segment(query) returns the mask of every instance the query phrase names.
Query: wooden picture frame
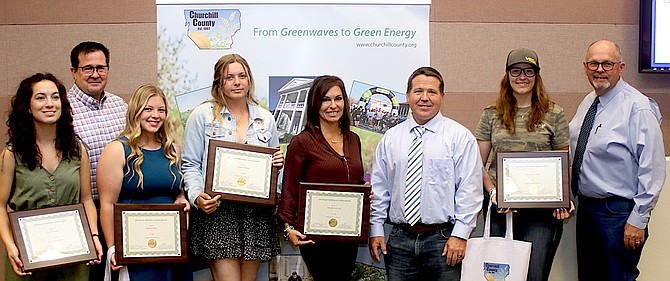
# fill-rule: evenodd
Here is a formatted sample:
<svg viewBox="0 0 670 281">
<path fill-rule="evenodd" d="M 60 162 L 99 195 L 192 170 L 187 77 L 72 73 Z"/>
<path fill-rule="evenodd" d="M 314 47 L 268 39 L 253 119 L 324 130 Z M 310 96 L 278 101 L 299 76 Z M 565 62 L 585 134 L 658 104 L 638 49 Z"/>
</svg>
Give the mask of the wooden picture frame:
<svg viewBox="0 0 670 281">
<path fill-rule="evenodd" d="M 300 187 L 297 230 L 307 236 L 307 240 L 367 243 L 370 227 L 370 199 L 371 185 L 349 184 L 315 183 L 301 182 Z"/>
<path fill-rule="evenodd" d="M 208 155 L 205 185 L 205 192 L 211 196 L 221 195 L 221 200 L 269 206 L 274 206 L 276 202 L 278 167 L 272 165 L 272 158 L 277 149 L 269 147 L 264 147 L 210 139 L 208 147 Z"/>
<path fill-rule="evenodd" d="M 569 159 L 569 152 L 563 151 L 512 152 L 497 152 L 497 204 L 499 208 L 570 208 Z"/>
<path fill-rule="evenodd" d="M 188 261 L 187 219 L 183 204 L 125 204 L 115 203 L 114 208 L 114 238 L 116 249 L 116 262 L 120 265 L 152 263 L 179 263 Z"/>
<path fill-rule="evenodd" d="M 19 250 L 24 272 L 36 271 L 82 263 L 97 259 L 97 255 L 83 204 L 77 204 L 12 212 L 8 213 L 11 223 L 15 243 Z"/>
</svg>

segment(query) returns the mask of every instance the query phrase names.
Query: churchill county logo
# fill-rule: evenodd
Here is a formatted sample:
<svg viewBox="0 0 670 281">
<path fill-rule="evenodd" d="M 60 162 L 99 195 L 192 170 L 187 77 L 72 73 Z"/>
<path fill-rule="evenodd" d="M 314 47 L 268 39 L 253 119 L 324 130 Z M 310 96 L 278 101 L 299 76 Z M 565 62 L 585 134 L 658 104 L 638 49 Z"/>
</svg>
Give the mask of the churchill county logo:
<svg viewBox="0 0 670 281">
<path fill-rule="evenodd" d="M 488 262 L 484 262 L 483 267 L 484 276 L 486 281 L 505 281 L 507 276 L 509 276 L 510 270 L 510 264 L 505 264 Z"/>
<path fill-rule="evenodd" d="M 199 49 L 231 49 L 233 42 L 233 36 L 239 31 L 241 26 L 240 19 L 240 11 L 236 9 L 209 9 L 207 10 L 184 10 L 185 22 L 185 26 L 188 28 L 187 35 Z"/>
</svg>

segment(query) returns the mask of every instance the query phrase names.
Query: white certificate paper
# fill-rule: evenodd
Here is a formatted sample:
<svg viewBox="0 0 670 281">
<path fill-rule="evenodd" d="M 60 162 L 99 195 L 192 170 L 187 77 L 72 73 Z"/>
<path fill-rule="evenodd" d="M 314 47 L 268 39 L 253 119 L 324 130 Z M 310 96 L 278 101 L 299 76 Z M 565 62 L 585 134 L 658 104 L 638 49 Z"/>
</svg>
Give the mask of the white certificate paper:
<svg viewBox="0 0 670 281">
<path fill-rule="evenodd" d="M 561 157 L 544 157 L 540 158 L 507 158 L 503 159 L 503 166 L 498 168 L 503 168 L 503 177 L 504 191 L 503 198 L 505 202 L 559 202 L 563 201 L 562 186 L 563 186 L 562 163 Z"/>
<path fill-rule="evenodd" d="M 216 192 L 248 196 L 266 199 L 270 197 L 272 162 L 272 155 L 256 152 L 217 147 L 213 179 L 212 191 Z"/>
<path fill-rule="evenodd" d="M 307 190 L 306 196 L 304 230 L 304 234 L 319 235 L 350 236 L 360 236 L 362 231 L 363 206 L 364 202 L 364 193 L 354 192 L 342 192 L 311 190 Z"/>
<path fill-rule="evenodd" d="M 35 263 L 86 254 L 90 253 L 82 224 L 81 217 L 78 210 L 68 211 L 27 217 L 19 218 L 18 220 L 22 235 L 22 238 L 25 243 L 27 255 L 27 260 L 31 263 Z"/>
<path fill-rule="evenodd" d="M 152 257 L 181 256 L 181 243 L 180 220 L 179 211 L 122 211 L 122 218 L 123 254 L 125 258 L 144 257 Z"/>
</svg>

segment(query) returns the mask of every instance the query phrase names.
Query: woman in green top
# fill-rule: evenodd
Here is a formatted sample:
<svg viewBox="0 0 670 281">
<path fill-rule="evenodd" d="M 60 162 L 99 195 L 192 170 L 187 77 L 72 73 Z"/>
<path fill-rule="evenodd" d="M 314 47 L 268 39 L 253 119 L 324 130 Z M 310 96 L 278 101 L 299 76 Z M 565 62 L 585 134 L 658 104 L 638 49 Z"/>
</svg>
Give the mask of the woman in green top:
<svg viewBox="0 0 670 281">
<path fill-rule="evenodd" d="M 93 237 L 97 258 L 87 264 L 98 264 L 103 251 L 98 236 L 96 209 L 92 197 L 89 169 L 89 160 L 85 147 L 76 138 L 73 127 L 70 104 L 66 98 L 66 89 L 51 73 L 39 73 L 23 80 L 12 100 L 8 122 L 9 145 L 1 152 L 2 162 L 0 166 L 0 236 L 6 248 L 8 260 L 5 261 L 5 280 L 89 280 L 89 268 L 82 264 L 36 272 L 24 272 L 18 249 L 14 241 L 8 217 L 8 207 L 15 211 L 29 210 L 69 204 L 83 203 L 88 221 Z"/>
<path fill-rule="evenodd" d="M 567 150 L 569 143 L 568 124 L 563 109 L 550 100 L 543 84 L 537 54 L 531 50 L 523 48 L 511 51 L 508 55 L 505 73 L 500 85 L 500 94 L 496 102 L 485 109 L 475 133 L 484 163 L 491 162 L 483 178 L 484 188 L 491 201 L 496 205 L 496 153 L 507 151 L 532 151 Z M 553 259 L 561 239 L 563 224 L 562 220 L 569 217 L 573 209 L 520 209 L 515 211 L 513 223 L 513 235 L 515 239 L 533 243 L 527 280 L 532 281 L 548 280 Z M 505 208 L 491 214 L 491 236 L 504 236 L 506 228 L 504 213 L 513 211 Z"/>
</svg>

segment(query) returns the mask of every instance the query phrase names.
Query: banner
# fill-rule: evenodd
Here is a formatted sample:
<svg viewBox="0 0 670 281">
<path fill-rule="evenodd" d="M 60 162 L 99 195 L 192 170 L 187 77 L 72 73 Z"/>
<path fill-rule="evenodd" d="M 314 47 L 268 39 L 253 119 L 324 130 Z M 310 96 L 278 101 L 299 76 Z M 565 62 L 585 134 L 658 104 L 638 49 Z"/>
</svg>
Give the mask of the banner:
<svg viewBox="0 0 670 281">
<path fill-rule="evenodd" d="M 407 118 L 409 110 L 405 97 L 408 76 L 416 69 L 430 64 L 429 16 L 430 0 L 374 0 L 362 1 L 324 0 L 318 1 L 296 0 L 289 1 L 241 0 L 226 2 L 210 0 L 193 1 L 177 0 L 157 0 L 158 81 L 171 103 L 171 107 L 184 124 L 192 108 L 209 99 L 215 62 L 223 55 L 233 53 L 241 54 L 249 63 L 255 80 L 255 97 L 274 114 L 282 144 L 288 143 L 291 137 L 301 131 L 306 120 L 304 113 L 309 88 L 314 77 L 322 75 L 334 75 L 343 79 L 350 99 L 353 131 L 361 137 L 363 160 L 368 180 L 377 143 L 387 129 Z"/>
</svg>

